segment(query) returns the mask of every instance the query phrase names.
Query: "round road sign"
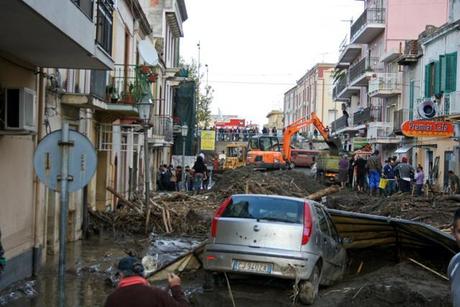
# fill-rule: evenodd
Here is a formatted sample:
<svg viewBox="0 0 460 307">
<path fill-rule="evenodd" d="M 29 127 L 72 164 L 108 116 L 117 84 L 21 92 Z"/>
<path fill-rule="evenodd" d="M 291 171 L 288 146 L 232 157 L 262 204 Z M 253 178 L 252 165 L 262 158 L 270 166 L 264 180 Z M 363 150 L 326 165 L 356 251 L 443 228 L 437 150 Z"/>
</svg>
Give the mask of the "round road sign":
<svg viewBox="0 0 460 307">
<path fill-rule="evenodd" d="M 80 190 L 89 183 L 96 170 L 97 160 L 96 152 L 93 145 L 87 137 L 77 131 L 69 130 L 69 141 L 73 143 L 69 148 L 69 168 L 68 173 L 70 179 L 68 183 L 68 192 L 74 192 Z M 54 191 L 59 191 L 59 187 L 62 155 L 60 143 L 62 139 L 62 134 L 61 130 L 57 130 L 44 137 L 40 142 L 34 154 L 34 168 L 41 182 Z"/>
</svg>

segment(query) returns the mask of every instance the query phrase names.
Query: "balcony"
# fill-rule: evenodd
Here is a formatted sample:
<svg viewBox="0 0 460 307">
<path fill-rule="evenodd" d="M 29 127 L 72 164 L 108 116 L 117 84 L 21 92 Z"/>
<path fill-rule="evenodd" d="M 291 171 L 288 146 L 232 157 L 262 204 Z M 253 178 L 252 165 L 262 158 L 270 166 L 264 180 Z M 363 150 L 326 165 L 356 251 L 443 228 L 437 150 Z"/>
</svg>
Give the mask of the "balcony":
<svg viewBox="0 0 460 307">
<path fill-rule="evenodd" d="M 12 1 L 0 1 L 0 28 L 5 30 L 0 32 L 0 50 L 35 66 L 54 68 L 111 69 L 113 64 L 109 50 L 104 50 L 96 40 L 96 17 L 92 16 L 94 1 L 90 0 L 49 0 L 45 1 L 25 0 L 16 0 Z M 111 37 L 112 31 L 111 27 L 106 27 L 105 37 Z M 110 14 L 112 9 L 111 0 L 99 1 L 107 3 Z"/>
<path fill-rule="evenodd" d="M 149 138 L 149 143 L 153 144 L 154 148 L 156 146 L 158 147 L 170 144 L 172 144 L 173 140 L 173 118 L 170 116 L 166 116 L 156 115 L 152 117 L 151 121 L 152 127 L 152 134 Z"/>
<path fill-rule="evenodd" d="M 367 123 L 371 121 L 371 110 L 369 107 L 354 113 L 353 116 L 353 122 L 355 126 L 362 125 Z"/>
<path fill-rule="evenodd" d="M 367 44 L 371 43 L 374 39 L 384 31 L 385 27 L 385 18 L 386 10 L 383 8 L 367 8 L 363 13 L 353 24 L 351 28 L 350 40 L 352 44 Z"/>
<path fill-rule="evenodd" d="M 372 97 L 385 98 L 394 96 L 402 94 L 402 73 L 378 73 L 375 78 L 371 79 L 369 82 L 368 96 Z"/>
<path fill-rule="evenodd" d="M 395 136 L 393 132 L 393 124 L 390 122 L 372 122 L 368 124 L 367 137 L 370 144 L 399 144 L 402 140 L 402 136 Z"/>
<path fill-rule="evenodd" d="M 341 47 L 340 50 L 339 63 L 352 63 L 355 59 L 361 55 L 362 50 L 362 46 L 358 44 L 348 44 L 346 45 Z"/>
<path fill-rule="evenodd" d="M 401 128 L 402 124 L 406 121 L 409 120 L 409 110 L 407 109 L 401 109 L 399 110 L 394 112 L 394 114 L 393 129 L 395 134 L 401 134 Z"/>
<path fill-rule="evenodd" d="M 409 40 L 411 41 L 406 41 L 405 44 L 404 52 L 399 58 L 397 62 L 401 65 L 411 65 L 417 63 L 419 58 L 422 56 L 423 52 L 421 46 L 418 41 L 419 40 Z"/>
<path fill-rule="evenodd" d="M 344 73 L 337 81 L 333 90 L 333 97 L 335 101 L 349 101 L 352 96 L 355 95 L 359 94 L 361 88 L 357 87 L 352 87 L 348 85 L 348 75 Z"/>
<path fill-rule="evenodd" d="M 377 72 L 382 69 L 379 66 L 379 58 L 375 57 L 366 57 L 350 67 L 349 71 L 350 85 L 353 86 L 367 86 L 371 77 Z"/>
<path fill-rule="evenodd" d="M 349 117 L 343 116 L 339 118 L 338 119 L 331 123 L 331 128 L 334 133 L 347 127 L 349 127 L 348 118 Z"/>
</svg>

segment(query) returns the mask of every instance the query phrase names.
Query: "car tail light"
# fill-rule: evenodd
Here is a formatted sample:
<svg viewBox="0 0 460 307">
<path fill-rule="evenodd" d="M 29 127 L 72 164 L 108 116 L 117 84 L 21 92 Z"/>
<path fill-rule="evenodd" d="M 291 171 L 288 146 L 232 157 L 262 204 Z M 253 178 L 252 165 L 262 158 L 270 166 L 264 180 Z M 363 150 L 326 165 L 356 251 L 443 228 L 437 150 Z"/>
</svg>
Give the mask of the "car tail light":
<svg viewBox="0 0 460 307">
<path fill-rule="evenodd" d="M 232 198 L 230 197 L 228 197 L 221 205 L 217 211 L 215 215 L 212 220 L 211 227 L 211 236 L 214 238 L 216 236 L 217 232 L 217 225 L 219 218 L 220 218 L 227 207 L 232 202 Z"/>
<path fill-rule="evenodd" d="M 306 201 L 304 204 L 304 221 L 303 230 L 302 241 L 302 245 L 306 245 L 308 242 L 312 234 L 312 224 L 311 209 L 308 203 Z"/>
</svg>

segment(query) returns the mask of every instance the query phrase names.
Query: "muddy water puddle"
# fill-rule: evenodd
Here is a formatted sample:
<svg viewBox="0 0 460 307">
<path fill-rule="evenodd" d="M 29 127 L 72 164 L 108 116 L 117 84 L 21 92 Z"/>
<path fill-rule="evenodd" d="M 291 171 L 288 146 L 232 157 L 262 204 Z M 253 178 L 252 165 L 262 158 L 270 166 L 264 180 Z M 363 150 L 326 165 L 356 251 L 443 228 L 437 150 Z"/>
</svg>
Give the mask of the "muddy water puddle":
<svg viewBox="0 0 460 307">
<path fill-rule="evenodd" d="M 66 307 L 95 306 L 103 306 L 106 298 L 114 289 L 114 285 L 118 281 L 116 266 L 120 258 L 130 254 L 143 257 L 148 256 L 154 259 L 154 268 L 159 267 L 191 249 L 195 245 L 199 244 L 200 240 L 189 238 L 161 237 L 152 235 L 148 238 L 125 238 L 115 239 L 109 236 L 94 237 L 88 240 L 80 241 L 68 244 L 66 274 L 65 278 L 66 286 Z M 58 255 L 48 255 L 47 263 L 35 279 L 19 282 L 0 293 L 0 306 L 28 307 L 57 306 L 58 284 L 57 272 L 58 266 Z M 186 289 L 189 294 L 194 292 L 194 289 Z"/>
</svg>

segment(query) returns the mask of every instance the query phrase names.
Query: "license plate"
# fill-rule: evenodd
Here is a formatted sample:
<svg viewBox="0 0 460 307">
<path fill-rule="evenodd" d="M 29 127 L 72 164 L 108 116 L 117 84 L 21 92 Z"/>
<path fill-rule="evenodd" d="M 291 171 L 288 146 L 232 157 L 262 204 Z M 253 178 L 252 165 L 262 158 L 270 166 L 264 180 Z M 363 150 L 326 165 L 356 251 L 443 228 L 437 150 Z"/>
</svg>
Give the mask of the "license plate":
<svg viewBox="0 0 460 307">
<path fill-rule="evenodd" d="M 237 260 L 233 260 L 232 267 L 233 271 L 246 272 L 258 273 L 271 274 L 273 265 L 270 263 L 254 262 L 250 262 Z"/>
</svg>

